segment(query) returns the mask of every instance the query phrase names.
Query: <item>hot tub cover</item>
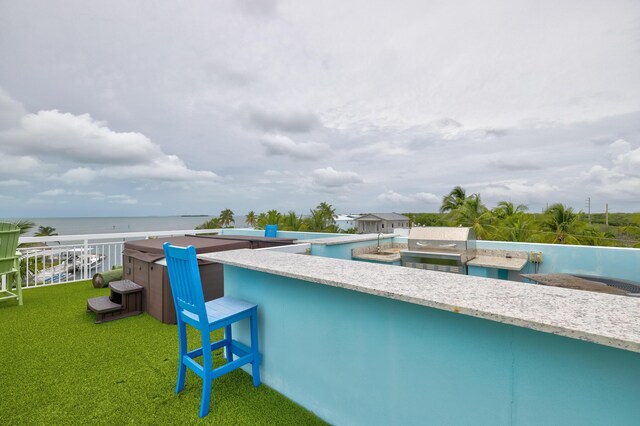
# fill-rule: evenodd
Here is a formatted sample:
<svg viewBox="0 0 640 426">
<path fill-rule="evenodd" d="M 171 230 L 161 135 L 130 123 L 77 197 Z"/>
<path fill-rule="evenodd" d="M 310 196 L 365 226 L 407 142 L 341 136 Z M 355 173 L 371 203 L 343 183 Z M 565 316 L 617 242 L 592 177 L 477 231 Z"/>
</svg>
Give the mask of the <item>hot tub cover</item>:
<svg viewBox="0 0 640 426">
<path fill-rule="evenodd" d="M 173 245 L 184 247 L 191 245 L 194 246 L 198 254 L 247 248 L 251 248 L 251 243 L 248 241 L 226 240 L 219 239 L 201 238 L 193 236 L 180 236 L 178 237 L 162 238 L 143 240 L 130 241 L 124 243 L 123 255 L 133 257 L 148 262 L 153 262 L 164 257 L 163 245 L 166 241 Z"/>
</svg>

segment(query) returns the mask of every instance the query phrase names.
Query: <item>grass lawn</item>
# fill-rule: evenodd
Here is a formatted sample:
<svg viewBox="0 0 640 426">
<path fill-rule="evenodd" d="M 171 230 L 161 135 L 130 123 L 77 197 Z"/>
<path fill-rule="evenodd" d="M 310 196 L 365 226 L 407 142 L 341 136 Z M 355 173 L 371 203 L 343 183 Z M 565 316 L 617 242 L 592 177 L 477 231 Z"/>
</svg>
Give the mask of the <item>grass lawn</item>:
<svg viewBox="0 0 640 426">
<path fill-rule="evenodd" d="M 0 302 L 0 425 L 25 424 L 182 424 L 251 425 L 264 424 L 293 425 L 324 424 L 315 415 L 263 384 L 257 388 L 252 387 L 251 377 L 239 369 L 213 381 L 210 414 L 202 420 L 198 418 L 202 381 L 189 370 L 184 391 L 175 395 L 178 350 L 176 326 L 163 324 L 146 314 L 102 324 L 94 325 L 94 314 L 85 312 L 87 298 L 109 294 L 107 289 L 94 290 L 89 281 L 23 291 L 25 305 L 19 308 L 14 300 Z M 221 349 L 214 354 L 214 367 L 225 363 Z M 190 346 L 197 347 L 197 333 L 189 333 Z M 212 332 L 212 339 L 221 339 L 222 331 Z"/>
</svg>

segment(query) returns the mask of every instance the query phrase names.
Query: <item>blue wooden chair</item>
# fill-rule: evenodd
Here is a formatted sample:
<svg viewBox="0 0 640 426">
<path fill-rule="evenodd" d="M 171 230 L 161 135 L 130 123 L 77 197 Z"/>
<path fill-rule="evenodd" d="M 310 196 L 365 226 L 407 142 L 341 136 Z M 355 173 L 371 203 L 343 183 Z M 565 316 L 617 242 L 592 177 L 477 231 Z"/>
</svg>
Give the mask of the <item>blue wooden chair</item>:
<svg viewBox="0 0 640 426">
<path fill-rule="evenodd" d="M 205 303 L 197 261 L 195 248 L 191 245 L 186 248 L 173 246 L 166 242 L 164 248 L 172 293 L 176 311 L 179 343 L 179 365 L 176 389 L 176 394 L 184 389 L 186 368 L 190 369 L 203 380 L 203 384 L 199 417 L 208 415 L 212 380 L 232 371 L 246 364 L 252 364 L 253 386 L 260 386 L 260 373 L 259 368 L 261 357 L 258 348 L 257 305 L 231 297 L 223 297 Z M 250 348 L 232 338 L 231 324 L 246 318 L 250 320 L 251 347 Z M 200 331 L 202 342 L 201 347 L 191 351 L 187 351 L 186 323 Z M 212 364 L 212 351 L 225 347 L 226 364 L 213 369 Z M 224 339 L 211 343 L 210 332 L 224 327 Z M 201 355 L 203 359 L 203 366 L 194 360 Z M 239 358 L 234 360 L 234 354 Z"/>
<path fill-rule="evenodd" d="M 265 227 L 265 231 L 264 236 L 267 237 L 275 238 L 277 235 L 277 231 L 278 227 L 276 223 L 275 225 L 266 225 Z"/>
</svg>

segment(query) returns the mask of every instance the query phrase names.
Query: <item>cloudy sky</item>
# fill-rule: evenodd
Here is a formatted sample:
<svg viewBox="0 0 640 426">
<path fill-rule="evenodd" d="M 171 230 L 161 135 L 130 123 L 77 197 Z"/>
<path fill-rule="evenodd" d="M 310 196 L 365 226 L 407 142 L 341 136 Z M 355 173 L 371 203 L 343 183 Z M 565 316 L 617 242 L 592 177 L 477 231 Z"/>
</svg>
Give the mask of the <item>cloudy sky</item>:
<svg viewBox="0 0 640 426">
<path fill-rule="evenodd" d="M 456 184 L 479 194 L 490 207 L 502 199 L 528 204 L 536 212 L 548 203 L 563 202 L 581 210 L 590 196 L 593 210 L 640 211 L 640 1 L 626 1 L 322 1 L 54 1 L 0 1 L 0 217 L 79 216 L 216 213 L 227 207 L 238 214 L 275 208 L 303 212 L 325 200 L 342 212 L 391 211 L 436 211 L 443 196 Z"/>
</svg>

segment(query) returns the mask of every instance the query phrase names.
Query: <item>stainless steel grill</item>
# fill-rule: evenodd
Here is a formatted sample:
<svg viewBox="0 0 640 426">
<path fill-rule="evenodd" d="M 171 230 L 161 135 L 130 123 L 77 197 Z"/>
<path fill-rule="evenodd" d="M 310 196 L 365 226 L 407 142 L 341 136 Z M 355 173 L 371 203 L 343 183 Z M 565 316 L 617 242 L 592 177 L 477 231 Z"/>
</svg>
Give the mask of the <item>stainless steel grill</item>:
<svg viewBox="0 0 640 426">
<path fill-rule="evenodd" d="M 408 249 L 400 251 L 403 266 L 415 268 L 463 274 L 467 273 L 467 262 L 476 257 L 475 233 L 472 228 L 460 227 L 418 227 L 410 229 L 408 243 Z"/>
</svg>

